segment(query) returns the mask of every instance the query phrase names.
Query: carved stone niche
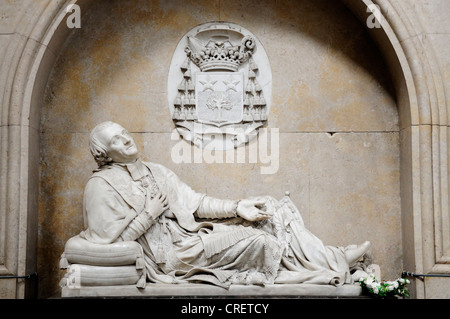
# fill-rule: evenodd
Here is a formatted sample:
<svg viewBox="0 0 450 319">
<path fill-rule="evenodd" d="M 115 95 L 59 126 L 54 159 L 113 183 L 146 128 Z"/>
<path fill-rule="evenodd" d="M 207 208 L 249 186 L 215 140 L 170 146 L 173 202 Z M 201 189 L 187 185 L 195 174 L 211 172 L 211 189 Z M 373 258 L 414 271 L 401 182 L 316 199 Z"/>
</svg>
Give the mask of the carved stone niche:
<svg viewBox="0 0 450 319">
<path fill-rule="evenodd" d="M 148 228 L 144 231 L 155 230 L 150 239 L 159 239 L 155 254 L 136 241 L 120 241 L 109 244 L 102 242 L 89 241 L 84 231 L 66 242 L 65 248 L 60 260 L 60 268 L 67 270 L 60 283 L 62 297 L 137 296 L 281 296 L 360 296 L 363 290 L 356 282 L 362 276 L 368 276 L 374 270 L 367 253 L 368 245 L 351 245 L 345 248 L 325 247 L 316 236 L 307 231 L 300 214 L 288 193 L 279 201 L 267 198 L 263 207 L 274 214 L 270 221 L 246 224 L 252 220 L 235 219 L 219 225 L 233 231 L 229 242 L 223 239 L 229 234 L 223 228 L 215 243 L 221 249 L 235 249 L 234 254 L 246 263 L 250 261 L 256 264 L 245 265 L 231 278 L 227 288 L 203 283 L 206 275 L 201 273 L 191 281 L 153 278 L 156 263 L 146 256 L 151 256 L 168 266 L 164 254 L 176 241 L 180 246 L 181 237 L 175 239 L 177 226 L 168 229 L 167 223 L 176 223 L 189 220 L 192 212 L 185 206 L 200 207 L 196 199 L 203 198 L 164 170 L 158 174 L 158 166 L 152 166 L 152 174 L 155 178 L 155 184 L 169 194 L 169 208 L 157 223 L 162 227 Z M 271 72 L 267 57 L 262 46 L 250 32 L 232 23 L 209 23 L 194 28 L 182 38 L 175 51 L 170 68 L 168 90 L 170 110 L 178 131 L 183 137 L 199 147 L 220 150 L 243 145 L 257 135 L 258 128 L 262 127 L 268 119 L 271 96 Z M 146 201 L 144 193 L 135 185 L 136 181 L 126 174 L 113 181 L 111 176 L 115 176 L 112 165 L 97 172 L 98 176 L 110 181 L 127 210 L 135 202 L 130 198 L 140 198 Z M 266 282 L 263 272 L 255 271 L 260 264 L 254 254 L 250 257 L 241 258 L 244 251 L 234 240 L 242 241 L 253 236 L 257 232 L 256 244 L 270 255 L 260 254 L 264 260 L 262 269 L 272 278 L 263 286 L 255 283 Z M 305 267 L 294 270 L 288 268 L 276 273 L 274 264 L 280 265 L 282 257 L 287 262 L 294 262 L 297 255 L 290 248 L 295 241 L 297 251 L 307 251 L 304 255 L 309 256 Z M 208 198 L 207 213 L 199 218 L 217 219 L 217 212 L 229 205 L 217 199 Z M 86 211 L 98 213 L 103 204 L 86 200 L 92 204 Z M 329 269 L 323 269 L 322 264 L 328 265 L 321 256 L 332 256 L 333 264 Z M 227 268 L 215 268 L 219 276 L 228 280 L 230 273 L 224 274 Z M 90 221 L 103 230 L 102 219 L 95 217 Z M 232 201 L 234 209 L 233 214 L 237 214 L 239 202 Z M 136 211 L 143 212 L 143 206 L 132 207 Z M 194 227 L 182 230 L 183 234 L 188 234 Z M 186 269 L 176 269 L 172 274 L 178 274 Z M 168 234 L 165 241 L 160 240 L 163 233 Z M 314 263 L 315 255 L 321 260 Z M 114 126 L 120 133 L 124 129 Z M 185 275 L 195 275 L 195 270 Z M 196 265 L 196 271 L 204 267 Z M 230 261 L 229 253 L 224 260 Z M 114 168 L 123 167 L 123 162 Z"/>
<path fill-rule="evenodd" d="M 268 118 L 270 107 L 272 91 L 272 75 L 268 58 L 262 45 L 252 33 L 242 27 L 232 23 L 218 23 L 214 22 L 199 25 L 184 35 L 178 44 L 173 55 L 168 76 L 168 99 L 170 111 L 178 133 L 186 140 L 202 148 L 221 150 L 231 149 L 243 145 L 257 136 L 259 128 L 265 124 Z"/>
</svg>

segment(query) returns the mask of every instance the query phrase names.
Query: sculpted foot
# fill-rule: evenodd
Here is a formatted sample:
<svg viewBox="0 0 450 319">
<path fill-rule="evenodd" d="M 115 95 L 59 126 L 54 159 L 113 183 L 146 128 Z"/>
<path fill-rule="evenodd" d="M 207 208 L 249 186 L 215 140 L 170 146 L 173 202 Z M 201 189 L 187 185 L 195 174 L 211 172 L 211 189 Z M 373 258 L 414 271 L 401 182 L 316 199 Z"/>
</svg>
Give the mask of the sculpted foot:
<svg viewBox="0 0 450 319">
<path fill-rule="evenodd" d="M 367 241 L 363 243 L 363 244 L 355 246 L 351 248 L 349 248 L 345 251 L 345 255 L 349 266 L 353 266 L 360 258 L 366 254 L 371 245 L 369 241 Z"/>
</svg>

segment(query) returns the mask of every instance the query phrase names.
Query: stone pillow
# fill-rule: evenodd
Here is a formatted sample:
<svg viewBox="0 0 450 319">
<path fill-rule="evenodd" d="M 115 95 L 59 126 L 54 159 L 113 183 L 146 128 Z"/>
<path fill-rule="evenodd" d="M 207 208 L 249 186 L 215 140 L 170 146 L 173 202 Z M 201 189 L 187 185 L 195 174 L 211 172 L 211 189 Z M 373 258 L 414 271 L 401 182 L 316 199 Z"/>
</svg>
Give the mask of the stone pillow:
<svg viewBox="0 0 450 319">
<path fill-rule="evenodd" d="M 101 244 L 91 243 L 78 235 L 71 238 L 66 242 L 64 252 L 61 257 L 60 262 L 60 268 L 64 269 L 68 268 L 70 264 L 78 264 L 96 266 L 118 266 L 135 265 L 136 269 L 144 269 L 143 253 L 142 248 L 136 241 L 129 241 L 107 244 Z"/>
<path fill-rule="evenodd" d="M 145 269 L 140 270 L 133 266 L 94 266 L 77 264 L 73 264 L 68 267 L 67 272 L 60 282 L 60 287 L 79 288 L 89 286 L 106 286 L 129 285 L 135 285 L 139 288 L 145 288 L 146 282 L 146 274 Z"/>
</svg>

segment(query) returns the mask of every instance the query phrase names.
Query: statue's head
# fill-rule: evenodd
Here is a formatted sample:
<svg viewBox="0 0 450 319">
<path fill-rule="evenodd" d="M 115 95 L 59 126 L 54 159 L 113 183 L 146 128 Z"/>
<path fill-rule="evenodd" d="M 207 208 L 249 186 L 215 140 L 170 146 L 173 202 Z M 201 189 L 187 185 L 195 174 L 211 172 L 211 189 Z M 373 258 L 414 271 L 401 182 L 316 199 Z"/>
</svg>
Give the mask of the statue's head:
<svg viewBox="0 0 450 319">
<path fill-rule="evenodd" d="M 107 121 L 99 124 L 93 129 L 90 135 L 90 151 L 99 167 L 112 162 L 121 163 L 129 163 L 135 161 L 138 156 L 138 151 L 135 143 L 133 139 L 125 128 L 115 122 Z"/>
</svg>

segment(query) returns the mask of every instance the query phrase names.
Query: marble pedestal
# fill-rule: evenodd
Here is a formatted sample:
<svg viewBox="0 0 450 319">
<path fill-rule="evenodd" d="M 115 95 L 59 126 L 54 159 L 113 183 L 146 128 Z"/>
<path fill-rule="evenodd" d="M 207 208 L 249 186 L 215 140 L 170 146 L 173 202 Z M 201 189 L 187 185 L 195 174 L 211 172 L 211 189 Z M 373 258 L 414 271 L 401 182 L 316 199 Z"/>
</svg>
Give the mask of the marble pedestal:
<svg viewBox="0 0 450 319">
<path fill-rule="evenodd" d="M 358 297 L 362 295 L 362 290 L 359 284 L 348 284 L 338 287 L 328 285 L 298 284 L 268 285 L 264 287 L 253 285 L 233 285 L 228 289 L 202 284 L 179 284 L 175 285 L 157 284 L 152 284 L 148 283 L 145 289 L 140 289 L 133 285 L 111 286 L 82 287 L 76 288 L 62 287 L 61 298 L 87 298 L 110 297 L 148 298 L 157 297 L 228 297 L 299 297 L 330 297 L 334 298 L 347 297 Z"/>
</svg>

